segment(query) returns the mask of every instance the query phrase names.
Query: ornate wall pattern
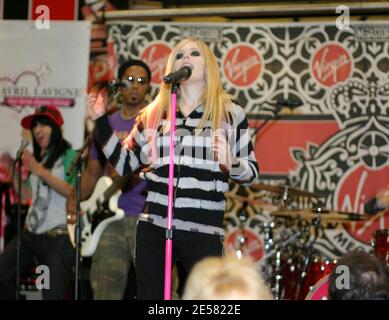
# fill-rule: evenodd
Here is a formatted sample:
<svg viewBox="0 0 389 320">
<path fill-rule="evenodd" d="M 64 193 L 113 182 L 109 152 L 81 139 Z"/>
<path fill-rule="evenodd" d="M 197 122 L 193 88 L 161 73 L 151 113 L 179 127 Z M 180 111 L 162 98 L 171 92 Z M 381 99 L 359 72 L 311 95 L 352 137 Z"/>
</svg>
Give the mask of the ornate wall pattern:
<svg viewBox="0 0 389 320">
<path fill-rule="evenodd" d="M 141 58 L 150 65 L 153 75 L 152 83 L 154 94 L 164 74 L 164 65 L 172 47 L 183 37 L 198 36 L 207 41 L 217 57 L 220 64 L 224 87 L 245 109 L 249 118 L 258 161 L 261 167 L 261 181 L 273 185 L 282 183 L 308 191 L 321 193 L 323 205 L 328 209 L 362 213 L 364 203 L 389 184 L 389 75 L 389 24 L 357 23 L 348 29 L 338 30 L 334 24 L 211 24 L 114 22 L 110 24 L 109 34 L 120 62 L 129 58 Z M 321 229 L 315 248 L 326 256 L 338 256 L 347 251 L 359 248 L 371 251 L 370 243 L 373 231 L 389 227 L 389 215 L 383 211 L 364 222 L 328 225 Z M 231 182 L 232 194 L 258 200 L 247 205 L 248 220 L 246 224 L 248 236 L 253 238 L 250 253 L 258 259 L 262 256 L 264 222 L 269 221 L 269 214 L 277 203 L 277 198 L 267 192 L 241 188 Z M 226 221 L 227 237 L 233 233 L 239 223 L 238 214 L 243 202 L 236 197 L 231 197 L 227 207 Z M 298 198 L 291 205 L 295 207 L 310 207 L 317 204 L 305 199 Z"/>
</svg>

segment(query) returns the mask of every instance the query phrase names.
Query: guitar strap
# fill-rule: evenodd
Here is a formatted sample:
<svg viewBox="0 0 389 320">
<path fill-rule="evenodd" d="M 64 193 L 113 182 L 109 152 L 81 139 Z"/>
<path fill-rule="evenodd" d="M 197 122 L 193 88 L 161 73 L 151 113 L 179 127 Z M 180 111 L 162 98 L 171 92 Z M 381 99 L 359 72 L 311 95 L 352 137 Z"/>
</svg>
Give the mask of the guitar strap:
<svg viewBox="0 0 389 320">
<path fill-rule="evenodd" d="M 64 180 L 68 183 L 73 186 L 75 186 L 76 181 L 76 177 L 77 173 L 75 169 L 73 173 L 71 176 L 67 176 L 67 174 L 66 173 L 71 164 L 73 160 L 76 156 L 77 154 L 76 150 L 70 148 L 65 151 L 65 152 L 62 156 L 62 160 L 64 168 Z"/>
</svg>

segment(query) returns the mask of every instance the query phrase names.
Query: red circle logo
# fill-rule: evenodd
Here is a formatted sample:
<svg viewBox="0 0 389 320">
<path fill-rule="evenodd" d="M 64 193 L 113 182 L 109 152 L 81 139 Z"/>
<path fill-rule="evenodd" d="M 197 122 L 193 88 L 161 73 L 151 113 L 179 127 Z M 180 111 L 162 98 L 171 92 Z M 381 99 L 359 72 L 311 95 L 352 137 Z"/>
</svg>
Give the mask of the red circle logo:
<svg viewBox="0 0 389 320">
<path fill-rule="evenodd" d="M 337 43 L 329 43 L 331 44 L 326 44 L 317 50 L 313 56 L 311 67 L 312 72 L 316 80 L 323 86 L 330 87 L 340 82 L 346 81 L 350 77 L 352 69 L 351 57 L 348 51 L 344 47 Z"/>
<path fill-rule="evenodd" d="M 356 168 L 353 168 L 351 172 L 345 174 L 345 178 L 338 184 L 338 188 L 335 193 L 335 208 L 342 211 L 360 213 L 364 213 L 364 204 L 369 200 L 374 197 L 379 190 L 387 188 L 388 184 L 389 171 L 389 167 L 386 167 L 380 170 L 369 170 L 363 165 L 361 165 Z M 382 211 L 365 221 L 344 224 L 345 230 L 354 238 L 366 244 L 370 245 L 371 243 L 373 232 L 378 229 L 384 229 L 389 227 L 389 212 Z"/>
<path fill-rule="evenodd" d="M 240 251 L 241 256 L 247 256 L 252 257 L 253 261 L 257 261 L 261 259 L 263 255 L 263 249 L 262 240 L 258 233 L 251 230 L 252 229 L 245 228 L 241 229 L 236 229 L 227 235 L 225 241 L 225 248 L 226 253 L 238 255 Z"/>
<path fill-rule="evenodd" d="M 258 79 L 260 75 L 262 70 L 262 66 L 260 54 L 252 47 L 246 44 L 241 44 L 235 46 L 228 51 L 224 59 L 223 64 L 223 69 L 225 76 L 233 85 L 241 87 L 245 87 L 250 86 Z"/>
<path fill-rule="evenodd" d="M 167 44 L 163 43 L 152 43 L 143 51 L 141 55 L 141 59 L 147 63 L 150 68 L 152 75 L 151 83 L 157 84 L 161 83 L 163 78 L 167 60 L 172 50 Z"/>
</svg>

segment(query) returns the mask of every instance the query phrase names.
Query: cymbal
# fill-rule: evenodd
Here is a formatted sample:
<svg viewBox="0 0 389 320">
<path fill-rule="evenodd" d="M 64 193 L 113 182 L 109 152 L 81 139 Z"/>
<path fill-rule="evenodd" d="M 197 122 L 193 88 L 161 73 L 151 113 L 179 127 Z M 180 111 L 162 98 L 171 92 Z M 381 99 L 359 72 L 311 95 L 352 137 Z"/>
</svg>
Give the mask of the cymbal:
<svg viewBox="0 0 389 320">
<path fill-rule="evenodd" d="M 272 185 L 260 183 L 258 183 L 251 186 L 253 189 L 257 191 L 264 190 L 276 193 L 283 194 L 284 194 L 286 191 L 289 196 L 297 196 L 308 197 L 317 198 L 321 197 L 321 195 L 317 193 L 307 191 L 295 188 L 285 185 Z"/>
<path fill-rule="evenodd" d="M 239 196 L 235 194 L 226 193 L 226 197 L 243 203 L 246 203 L 251 206 L 258 206 L 265 210 L 274 211 L 279 209 L 279 206 L 273 204 L 268 201 L 260 199 L 253 199 L 245 197 Z"/>
<path fill-rule="evenodd" d="M 271 215 L 279 217 L 300 218 L 308 220 L 312 220 L 320 217 L 322 222 L 347 222 L 367 220 L 367 216 L 357 213 L 347 212 L 334 210 L 330 210 L 322 208 L 318 208 L 316 209 L 302 209 L 280 210 L 269 213 Z"/>
<path fill-rule="evenodd" d="M 278 207 L 267 201 L 260 199 L 255 199 L 244 197 L 234 194 L 226 193 L 226 197 L 240 202 L 245 202 L 250 205 L 253 205 L 270 206 L 275 208 L 276 211 L 278 208 Z"/>
</svg>

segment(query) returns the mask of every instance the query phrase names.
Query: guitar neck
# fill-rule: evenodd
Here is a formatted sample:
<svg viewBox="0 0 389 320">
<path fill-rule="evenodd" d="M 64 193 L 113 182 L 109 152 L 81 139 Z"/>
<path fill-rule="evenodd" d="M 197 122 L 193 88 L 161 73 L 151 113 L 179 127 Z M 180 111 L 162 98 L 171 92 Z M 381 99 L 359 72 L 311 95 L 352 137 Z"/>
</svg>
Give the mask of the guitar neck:
<svg viewBox="0 0 389 320">
<path fill-rule="evenodd" d="M 126 174 L 115 179 L 110 187 L 105 191 L 103 195 L 105 200 L 107 200 L 120 189 L 125 186 L 125 185 L 131 176 L 132 172 L 131 172 L 126 173 Z"/>
</svg>

